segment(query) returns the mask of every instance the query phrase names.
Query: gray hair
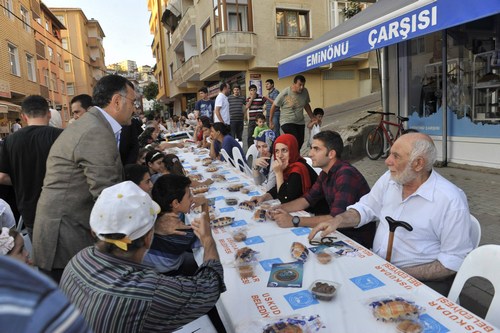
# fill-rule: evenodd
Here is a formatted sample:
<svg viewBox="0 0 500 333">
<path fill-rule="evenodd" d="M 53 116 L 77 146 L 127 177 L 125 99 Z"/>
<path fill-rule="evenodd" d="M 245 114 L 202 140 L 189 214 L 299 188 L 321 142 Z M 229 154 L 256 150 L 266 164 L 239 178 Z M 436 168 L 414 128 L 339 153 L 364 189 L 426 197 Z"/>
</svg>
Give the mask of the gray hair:
<svg viewBox="0 0 500 333">
<path fill-rule="evenodd" d="M 434 164 L 437 158 L 437 150 L 433 142 L 429 139 L 420 138 L 414 141 L 413 148 L 410 155 L 410 165 L 417 157 L 423 157 L 425 161 L 424 169 L 427 171 L 431 171 Z"/>
</svg>

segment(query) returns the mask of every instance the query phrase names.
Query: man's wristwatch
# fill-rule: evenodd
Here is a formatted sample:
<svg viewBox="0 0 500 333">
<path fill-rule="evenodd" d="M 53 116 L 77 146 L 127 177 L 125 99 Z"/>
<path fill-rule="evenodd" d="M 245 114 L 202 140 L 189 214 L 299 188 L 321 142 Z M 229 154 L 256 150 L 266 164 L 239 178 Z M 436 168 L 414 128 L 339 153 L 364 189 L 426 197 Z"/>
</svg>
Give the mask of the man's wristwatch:
<svg viewBox="0 0 500 333">
<path fill-rule="evenodd" d="M 300 223 L 300 217 L 298 216 L 293 216 L 292 219 L 292 223 L 294 227 L 298 227 Z"/>
</svg>

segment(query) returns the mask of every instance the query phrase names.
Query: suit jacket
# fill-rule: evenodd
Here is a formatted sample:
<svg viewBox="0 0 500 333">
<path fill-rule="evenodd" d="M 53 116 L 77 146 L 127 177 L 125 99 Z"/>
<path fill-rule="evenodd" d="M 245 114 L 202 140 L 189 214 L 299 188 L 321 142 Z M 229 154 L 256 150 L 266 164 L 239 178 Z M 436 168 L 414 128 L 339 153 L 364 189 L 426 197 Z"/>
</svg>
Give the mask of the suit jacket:
<svg viewBox="0 0 500 333">
<path fill-rule="evenodd" d="M 120 136 L 120 142 L 119 149 L 122 163 L 124 166 L 128 164 L 135 164 L 137 160 L 138 156 L 139 148 L 139 144 L 138 137 L 142 131 L 140 120 L 136 118 L 132 118 L 132 121 L 131 125 L 123 126 Z"/>
<path fill-rule="evenodd" d="M 123 177 L 123 170 L 115 136 L 109 123 L 97 108 L 92 108 L 77 121 L 66 128 L 52 146 L 47 161 L 47 169 L 41 194 L 37 207 L 33 240 L 33 250 L 34 260 L 37 266 L 46 270 L 63 269 L 71 258 L 82 249 L 94 243 L 89 224 L 89 217 L 95 201 L 103 189 L 122 181 Z"/>
</svg>

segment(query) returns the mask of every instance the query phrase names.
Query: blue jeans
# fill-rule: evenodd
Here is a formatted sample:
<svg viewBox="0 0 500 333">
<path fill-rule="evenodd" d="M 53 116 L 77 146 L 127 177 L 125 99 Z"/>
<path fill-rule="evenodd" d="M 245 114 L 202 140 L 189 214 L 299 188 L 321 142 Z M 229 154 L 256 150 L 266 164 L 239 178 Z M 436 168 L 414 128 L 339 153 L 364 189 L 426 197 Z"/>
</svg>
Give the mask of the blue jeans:
<svg viewBox="0 0 500 333">
<path fill-rule="evenodd" d="M 274 115 L 273 113 L 273 120 L 274 128 L 273 130 L 275 134 L 275 137 L 278 137 L 280 134 L 280 114 L 279 110 L 278 112 L 275 111 Z M 266 121 L 269 126 L 269 110 L 267 110 L 266 113 Z"/>
</svg>

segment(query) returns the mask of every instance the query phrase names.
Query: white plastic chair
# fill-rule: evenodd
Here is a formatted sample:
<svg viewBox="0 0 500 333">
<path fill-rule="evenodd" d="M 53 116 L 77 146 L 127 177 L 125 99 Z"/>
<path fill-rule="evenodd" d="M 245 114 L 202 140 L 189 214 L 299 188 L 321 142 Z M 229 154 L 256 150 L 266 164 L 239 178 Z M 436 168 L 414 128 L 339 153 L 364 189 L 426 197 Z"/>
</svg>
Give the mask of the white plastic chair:
<svg viewBox="0 0 500 333">
<path fill-rule="evenodd" d="M 252 144 L 248 149 L 246 155 L 247 164 L 250 166 L 253 166 L 254 161 L 257 159 L 258 155 L 258 151 L 255 144 Z"/>
<path fill-rule="evenodd" d="M 240 151 L 238 148 L 239 147 L 233 147 L 232 154 L 233 152 L 233 157 L 235 164 L 235 166 L 239 166 L 239 169 L 245 173 L 250 176 L 252 176 L 252 172 L 244 160 Z"/>
<path fill-rule="evenodd" d="M 323 169 L 319 168 L 313 167 L 312 163 L 312 159 L 311 158 L 306 156 L 307 157 L 302 157 L 306 160 L 307 164 L 311 166 L 318 175 L 322 170 Z"/>
<path fill-rule="evenodd" d="M 471 239 L 473 242 L 474 249 L 478 247 L 480 242 L 481 236 L 481 227 L 479 222 L 476 217 L 474 217 L 471 213 L 470 217 L 471 223 L 470 235 Z"/>
<path fill-rule="evenodd" d="M 475 249 L 467 255 L 458 272 L 448 295 L 448 298 L 453 301 L 457 301 L 465 283 L 472 277 L 481 277 L 490 281 L 494 288 L 495 292 L 489 308 L 485 317 L 485 320 L 497 327 L 500 327 L 500 316 L 498 315 L 500 312 L 500 275 L 498 272 L 498 267 L 500 267 L 500 245 L 490 245 L 481 246 Z"/>
<path fill-rule="evenodd" d="M 229 163 L 234 166 L 235 164 L 234 165 L 234 160 L 229 156 L 225 149 L 222 148 L 220 151 L 220 153 L 223 157 L 226 163 Z"/>
</svg>

